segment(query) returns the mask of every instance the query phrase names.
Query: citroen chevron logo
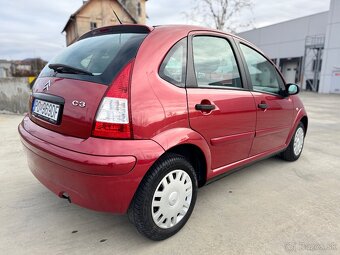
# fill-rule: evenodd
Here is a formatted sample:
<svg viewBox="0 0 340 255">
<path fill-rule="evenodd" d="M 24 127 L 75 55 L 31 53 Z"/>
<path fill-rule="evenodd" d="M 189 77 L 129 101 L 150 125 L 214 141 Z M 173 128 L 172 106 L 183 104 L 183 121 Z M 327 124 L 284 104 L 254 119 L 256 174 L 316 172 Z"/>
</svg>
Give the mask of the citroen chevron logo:
<svg viewBox="0 0 340 255">
<path fill-rule="evenodd" d="M 44 91 L 48 91 L 50 86 L 51 86 L 51 81 L 50 80 L 44 85 L 43 90 Z"/>
</svg>

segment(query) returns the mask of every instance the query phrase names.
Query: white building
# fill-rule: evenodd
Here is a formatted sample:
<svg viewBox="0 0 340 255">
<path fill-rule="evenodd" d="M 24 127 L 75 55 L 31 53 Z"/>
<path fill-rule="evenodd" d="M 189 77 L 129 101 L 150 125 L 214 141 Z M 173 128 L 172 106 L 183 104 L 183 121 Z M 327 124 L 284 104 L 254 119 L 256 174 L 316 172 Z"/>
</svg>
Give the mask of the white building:
<svg viewBox="0 0 340 255">
<path fill-rule="evenodd" d="M 21 71 L 25 71 L 29 72 L 33 69 L 32 68 L 31 64 L 17 64 L 15 67 L 16 70 Z"/>
<path fill-rule="evenodd" d="M 270 57 L 281 70 L 288 83 L 300 83 L 303 89 L 308 89 L 322 93 L 340 93 L 340 0 L 331 0 L 330 9 L 329 11 L 291 20 L 268 26 L 240 33 L 239 36 L 251 42 L 257 46 Z"/>
</svg>

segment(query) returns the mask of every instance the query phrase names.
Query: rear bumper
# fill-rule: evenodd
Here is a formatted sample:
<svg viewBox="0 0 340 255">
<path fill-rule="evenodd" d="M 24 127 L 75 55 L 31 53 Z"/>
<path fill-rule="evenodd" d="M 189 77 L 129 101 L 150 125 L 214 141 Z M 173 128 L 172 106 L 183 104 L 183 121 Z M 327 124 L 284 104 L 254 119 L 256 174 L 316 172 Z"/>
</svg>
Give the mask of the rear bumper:
<svg viewBox="0 0 340 255">
<path fill-rule="evenodd" d="M 118 213 L 125 213 L 127 210 L 137 188 L 145 174 L 151 166 L 164 151 L 158 144 L 150 140 L 113 140 L 109 141 L 101 139 L 95 139 L 91 138 L 91 151 L 95 152 L 97 146 L 99 151 L 103 151 L 103 146 L 108 146 L 107 150 L 111 155 L 104 155 L 88 154 L 88 145 L 85 141 L 81 143 L 77 142 L 77 151 L 72 150 L 57 146 L 33 135 L 25 129 L 26 125 L 28 130 L 41 129 L 26 117 L 18 128 L 24 148 L 27 154 L 27 158 L 29 167 L 32 172 L 39 181 L 56 194 L 61 197 L 64 193 L 68 194 L 72 203 L 94 210 Z M 71 147 L 69 143 L 77 140 L 65 136 L 65 145 Z M 43 139 L 48 131 L 55 134 L 55 132 L 44 130 Z M 36 135 L 40 134 L 32 132 Z M 146 149 L 141 151 L 142 148 Z"/>
</svg>

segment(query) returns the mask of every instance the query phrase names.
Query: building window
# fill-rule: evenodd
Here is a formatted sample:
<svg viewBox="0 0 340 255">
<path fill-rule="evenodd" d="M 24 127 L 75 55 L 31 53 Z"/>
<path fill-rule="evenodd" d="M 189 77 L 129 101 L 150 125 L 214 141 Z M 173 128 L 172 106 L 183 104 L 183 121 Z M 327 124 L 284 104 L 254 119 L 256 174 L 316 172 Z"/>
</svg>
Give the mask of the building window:
<svg viewBox="0 0 340 255">
<path fill-rule="evenodd" d="M 90 22 L 90 30 L 96 29 L 97 27 L 97 23 L 95 22 Z"/>
<path fill-rule="evenodd" d="M 312 71 L 316 71 L 316 70 L 317 66 L 316 68 L 317 62 L 314 58 L 313 62 Z M 319 60 L 318 72 L 322 71 L 321 70 L 322 62 L 322 60 Z"/>
<path fill-rule="evenodd" d="M 141 4 L 139 1 L 137 7 L 138 16 L 141 16 L 142 12 L 141 8 Z"/>
</svg>

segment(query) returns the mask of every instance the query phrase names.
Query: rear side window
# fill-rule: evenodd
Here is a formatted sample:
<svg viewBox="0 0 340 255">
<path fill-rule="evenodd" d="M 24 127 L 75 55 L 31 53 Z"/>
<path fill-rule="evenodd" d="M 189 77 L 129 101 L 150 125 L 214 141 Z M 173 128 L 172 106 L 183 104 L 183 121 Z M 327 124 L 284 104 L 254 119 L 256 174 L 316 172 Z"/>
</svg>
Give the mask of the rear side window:
<svg viewBox="0 0 340 255">
<path fill-rule="evenodd" d="M 236 60 L 231 46 L 227 40 L 223 38 L 208 36 L 195 36 L 193 39 L 193 52 L 194 66 L 198 87 L 213 87 L 217 86 L 224 87 L 242 87 L 240 75 Z"/>
<path fill-rule="evenodd" d="M 280 94 L 281 86 L 283 86 L 283 82 L 276 70 L 274 66 L 263 56 L 259 53 L 246 45 L 240 44 L 240 47 L 244 56 L 249 72 L 253 89 L 259 91 Z"/>
<path fill-rule="evenodd" d="M 185 87 L 186 71 L 187 48 L 187 39 L 185 38 L 175 44 L 168 53 L 162 63 L 159 72 L 160 77 L 169 82 L 177 86 L 181 87 Z"/>
<path fill-rule="evenodd" d="M 147 34 L 133 33 L 116 33 L 112 34 L 104 34 L 86 38 L 79 41 L 66 48 L 63 52 L 51 60 L 43 70 L 40 76 L 50 76 L 54 75 L 69 78 L 92 81 L 107 84 L 111 83 L 114 77 L 131 59 L 135 57 L 138 49 L 141 43 Z M 48 67 L 49 64 L 59 64 L 68 66 L 88 72 L 93 75 L 77 74 L 67 72 L 55 74 L 53 70 Z"/>
</svg>

